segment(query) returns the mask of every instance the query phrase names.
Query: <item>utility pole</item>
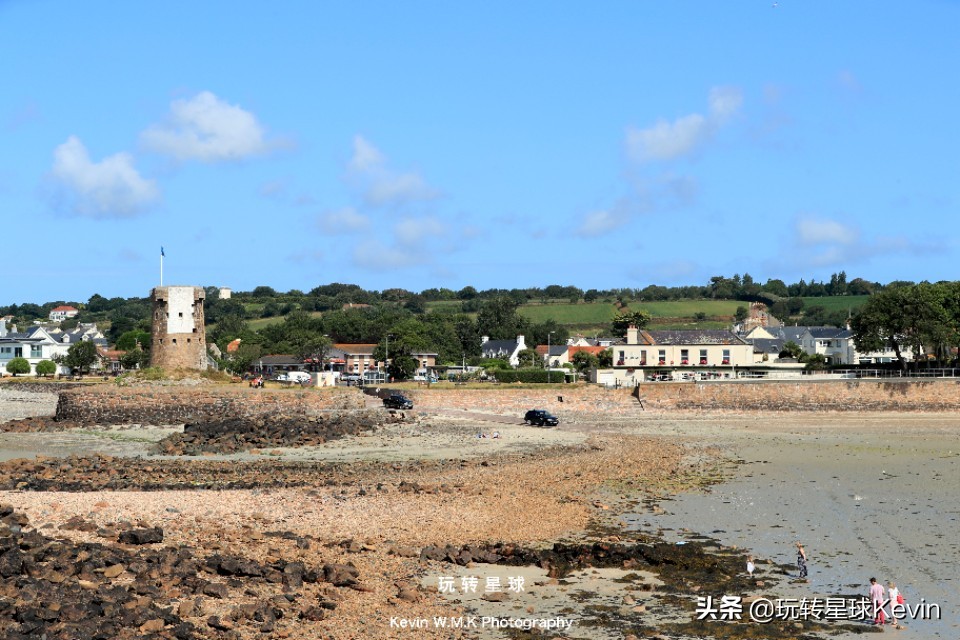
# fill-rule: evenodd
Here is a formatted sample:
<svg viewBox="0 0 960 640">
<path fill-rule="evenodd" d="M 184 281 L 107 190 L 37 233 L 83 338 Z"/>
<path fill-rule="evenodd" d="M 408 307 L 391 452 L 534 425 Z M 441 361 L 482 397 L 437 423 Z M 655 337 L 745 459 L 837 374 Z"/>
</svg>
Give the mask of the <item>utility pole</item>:
<svg viewBox="0 0 960 640">
<path fill-rule="evenodd" d="M 549 331 L 548 334 L 548 350 L 546 355 L 547 357 L 546 361 L 547 367 L 547 383 L 549 384 L 551 381 L 550 358 L 551 344 L 551 338 L 553 331 Z"/>
</svg>

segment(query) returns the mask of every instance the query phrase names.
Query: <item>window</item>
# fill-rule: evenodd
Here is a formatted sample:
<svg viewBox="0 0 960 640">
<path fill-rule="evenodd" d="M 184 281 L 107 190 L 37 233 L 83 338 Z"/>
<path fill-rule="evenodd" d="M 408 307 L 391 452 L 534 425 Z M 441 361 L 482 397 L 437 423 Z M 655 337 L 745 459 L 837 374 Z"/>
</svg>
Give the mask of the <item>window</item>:
<svg viewBox="0 0 960 640">
<path fill-rule="evenodd" d="M 12 348 L 10 347 L 3 347 L 1 348 L 0 349 L 0 353 L 10 353 L 12 352 Z"/>
<path fill-rule="evenodd" d="M 708 364 L 707 363 L 707 349 L 700 349 L 699 354 L 699 364 L 704 365 Z"/>
<path fill-rule="evenodd" d="M 622 366 L 625 362 L 625 351 L 621 350 L 619 351 L 618 352 L 618 359 L 617 364 Z"/>
<path fill-rule="evenodd" d="M 685 365 L 689 364 L 689 349 L 681 349 L 681 365 Z"/>
<path fill-rule="evenodd" d="M 42 358 L 42 345 L 31 345 L 31 358 Z"/>
<path fill-rule="evenodd" d="M 665 364 L 666 358 L 666 351 L 663 349 L 659 350 L 658 351 L 658 363 L 661 365 Z"/>
<path fill-rule="evenodd" d="M 641 358 L 640 356 L 641 361 L 640 364 L 641 366 L 646 365 L 647 359 L 647 354 L 646 350 L 641 350 Z"/>
<path fill-rule="evenodd" d="M 723 349 L 722 356 L 722 364 L 727 365 L 731 364 L 730 363 L 730 350 L 728 349 Z"/>
</svg>

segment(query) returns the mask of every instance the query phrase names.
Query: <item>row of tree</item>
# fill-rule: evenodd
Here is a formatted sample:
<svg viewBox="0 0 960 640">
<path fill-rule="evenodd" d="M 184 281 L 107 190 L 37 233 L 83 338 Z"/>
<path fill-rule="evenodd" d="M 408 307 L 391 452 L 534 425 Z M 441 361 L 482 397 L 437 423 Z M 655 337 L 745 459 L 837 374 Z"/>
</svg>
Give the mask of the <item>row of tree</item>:
<svg viewBox="0 0 960 640">
<path fill-rule="evenodd" d="M 762 284 L 747 273 L 712 277 L 707 284 L 671 287 L 652 285 L 642 288 L 584 289 L 567 285 L 505 289 L 495 288 L 479 290 L 469 285 L 460 289 L 432 288 L 417 292 L 399 288 L 366 290 L 354 284 L 334 283 L 318 286 L 306 292 L 295 290 L 280 292 L 268 286 L 258 286 L 248 292 L 234 292 L 231 298 L 220 300 L 218 287 L 206 287 L 206 311 L 211 322 L 218 322 L 221 315 L 235 313 L 236 306 L 244 306 L 246 315 L 257 317 L 284 316 L 294 310 L 325 312 L 358 305 L 401 307 L 414 314 L 424 314 L 428 303 L 442 301 L 459 302 L 461 311 L 477 313 L 484 302 L 505 298 L 515 305 L 561 300 L 575 303 L 603 301 L 622 303 L 686 299 L 736 299 L 748 301 L 760 300 L 772 305 L 785 298 L 817 297 L 872 294 L 888 288 L 914 284 L 907 282 L 896 282 L 886 285 L 857 278 L 848 282 L 846 272 L 831 274 L 829 281 L 805 280 L 790 284 L 778 279 L 769 279 Z M 34 320 L 47 318 L 51 309 L 61 305 L 72 305 L 81 311 L 80 315 L 65 326 L 75 326 L 76 322 L 110 322 L 111 342 L 133 328 L 145 328 L 140 324 L 150 317 L 150 304 L 147 298 L 108 298 L 95 294 L 86 302 L 56 300 L 41 304 L 27 303 L 0 306 L 0 316 L 14 316 L 16 321 L 28 324 Z"/>
<path fill-rule="evenodd" d="M 907 349 L 912 354 L 914 364 L 924 360 L 942 363 L 955 362 L 960 348 L 960 282 L 940 282 L 888 287 L 884 291 L 872 296 L 851 320 L 851 327 L 857 349 L 863 352 L 876 351 L 887 347 L 894 350 L 901 368 L 907 369 Z"/>
</svg>

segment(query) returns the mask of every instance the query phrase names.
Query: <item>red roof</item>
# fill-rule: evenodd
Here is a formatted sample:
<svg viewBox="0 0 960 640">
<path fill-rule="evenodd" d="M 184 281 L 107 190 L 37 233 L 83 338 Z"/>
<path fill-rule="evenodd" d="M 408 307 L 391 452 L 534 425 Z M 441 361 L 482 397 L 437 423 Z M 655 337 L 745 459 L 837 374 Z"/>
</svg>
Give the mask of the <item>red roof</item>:
<svg viewBox="0 0 960 640">
<path fill-rule="evenodd" d="M 71 306 L 60 306 L 53 308 L 52 311 L 78 311 L 77 309 Z"/>
<path fill-rule="evenodd" d="M 573 347 L 570 347 L 568 355 L 572 361 L 575 354 L 582 351 L 598 356 L 607 349 L 607 347 L 597 346 L 577 346 Z"/>
</svg>

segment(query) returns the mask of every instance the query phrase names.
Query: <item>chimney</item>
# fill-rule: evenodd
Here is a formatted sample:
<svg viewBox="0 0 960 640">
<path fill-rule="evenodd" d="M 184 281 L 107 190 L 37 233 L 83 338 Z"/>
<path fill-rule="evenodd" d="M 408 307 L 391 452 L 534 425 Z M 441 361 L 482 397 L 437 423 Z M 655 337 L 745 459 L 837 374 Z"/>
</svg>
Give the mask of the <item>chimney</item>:
<svg viewBox="0 0 960 640">
<path fill-rule="evenodd" d="M 516 341 L 518 345 L 519 350 L 521 350 L 526 349 L 525 340 L 523 335 L 518 335 Z"/>
<path fill-rule="evenodd" d="M 638 328 L 634 325 L 630 325 L 627 330 L 626 343 L 629 344 L 639 344 L 639 332 Z"/>
<path fill-rule="evenodd" d="M 486 343 L 489 341 L 489 337 L 485 335 L 481 337 L 481 345 Z"/>
</svg>

